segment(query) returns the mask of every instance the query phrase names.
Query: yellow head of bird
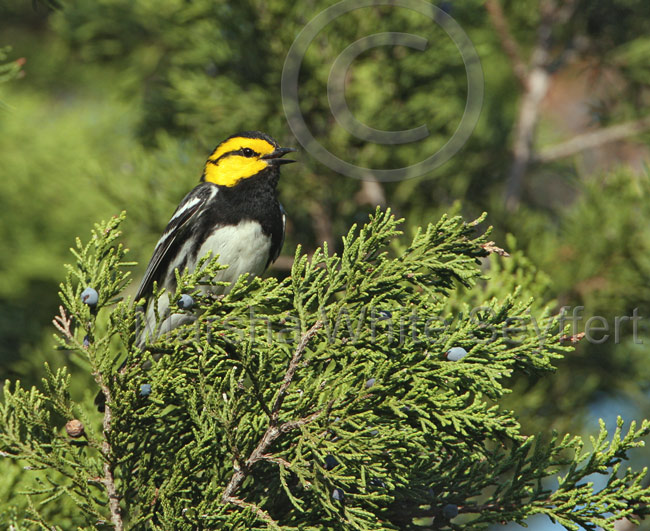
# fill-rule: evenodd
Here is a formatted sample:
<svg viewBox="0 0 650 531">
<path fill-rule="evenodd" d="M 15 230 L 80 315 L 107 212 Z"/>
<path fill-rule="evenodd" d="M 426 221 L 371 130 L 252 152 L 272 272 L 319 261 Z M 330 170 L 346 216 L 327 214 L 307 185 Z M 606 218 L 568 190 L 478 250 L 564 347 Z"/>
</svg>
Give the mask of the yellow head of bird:
<svg viewBox="0 0 650 531">
<path fill-rule="evenodd" d="M 242 180 L 252 177 L 269 168 L 276 168 L 282 164 L 291 163 L 296 161 L 281 158 L 286 154 L 297 150 L 290 148 L 282 148 L 272 138 L 265 134 L 257 131 L 241 133 L 231 136 L 216 147 L 207 160 L 201 181 L 210 182 L 221 186 L 232 187 Z"/>
</svg>

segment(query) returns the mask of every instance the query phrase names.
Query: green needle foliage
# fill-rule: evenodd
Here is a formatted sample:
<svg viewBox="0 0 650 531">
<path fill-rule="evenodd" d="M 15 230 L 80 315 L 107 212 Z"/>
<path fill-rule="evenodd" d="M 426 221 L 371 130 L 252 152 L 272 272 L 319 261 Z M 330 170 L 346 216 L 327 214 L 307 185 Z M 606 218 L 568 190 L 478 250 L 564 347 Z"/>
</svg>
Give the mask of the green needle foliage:
<svg viewBox="0 0 650 531">
<path fill-rule="evenodd" d="M 474 310 L 466 300 L 476 301 L 478 280 L 491 289 L 479 266 L 495 245 L 476 233 L 476 223 L 447 217 L 416 232 L 410 242 L 400 244 L 399 220 L 378 209 L 365 226 L 348 231 L 340 256 L 322 247 L 309 259 L 298 248 L 289 278 L 240 279 L 226 296 L 214 296 L 206 289 L 220 266 L 217 257 L 204 259 L 196 272 L 179 272 L 177 292 L 168 294 L 174 309 L 183 293 L 192 296 L 194 307 L 174 310 L 194 319 L 139 350 L 133 344 L 143 301 L 119 299 L 130 278 L 124 248 L 118 243 L 123 215 L 96 226 L 88 245 L 78 241 L 60 293 L 63 304 L 56 322 L 59 344 L 91 374 L 107 400 L 102 418 L 88 400 L 73 400 L 69 391 L 71 377 L 67 369 L 48 370 L 41 389 L 24 389 L 19 382 L 6 382 L 0 412 L 0 450 L 3 456 L 27 465 L 23 491 L 3 506 L 2 523 L 16 528 L 64 529 L 52 506 L 67 504 L 65 528 L 167 529 L 478 529 L 503 521 L 523 522 L 529 515 L 545 514 L 568 529 L 614 529 L 615 519 L 649 515 L 650 488 L 642 486 L 646 471 L 623 470 L 622 463 L 650 431 L 650 422 L 624 430 L 622 420 L 610 440 L 603 423 L 589 450 L 578 436 L 524 436 L 514 413 L 499 406 L 516 372 L 539 374 L 553 370 L 552 361 L 566 352 L 557 320 L 547 315 L 537 322 L 518 290 L 503 300 L 493 297 Z M 97 289 L 100 301 L 91 308 L 79 296 L 86 286 Z M 456 362 L 445 355 L 451 347 L 462 347 L 469 354 Z M 593 487 L 591 474 L 606 476 L 605 486 Z"/>
</svg>

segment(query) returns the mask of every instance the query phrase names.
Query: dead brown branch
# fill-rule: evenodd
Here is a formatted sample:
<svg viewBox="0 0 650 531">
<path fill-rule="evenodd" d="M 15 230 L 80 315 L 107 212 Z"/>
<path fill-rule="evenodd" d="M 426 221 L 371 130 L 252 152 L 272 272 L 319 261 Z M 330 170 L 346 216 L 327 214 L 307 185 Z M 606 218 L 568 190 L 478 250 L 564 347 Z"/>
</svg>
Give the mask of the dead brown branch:
<svg viewBox="0 0 650 531">
<path fill-rule="evenodd" d="M 499 0 L 486 0 L 485 5 L 487 12 L 500 40 L 501 46 L 511 62 L 513 72 L 519 81 L 524 89 L 527 83 L 527 67 L 521 55 L 518 43 L 511 34 L 510 29 Z"/>
</svg>

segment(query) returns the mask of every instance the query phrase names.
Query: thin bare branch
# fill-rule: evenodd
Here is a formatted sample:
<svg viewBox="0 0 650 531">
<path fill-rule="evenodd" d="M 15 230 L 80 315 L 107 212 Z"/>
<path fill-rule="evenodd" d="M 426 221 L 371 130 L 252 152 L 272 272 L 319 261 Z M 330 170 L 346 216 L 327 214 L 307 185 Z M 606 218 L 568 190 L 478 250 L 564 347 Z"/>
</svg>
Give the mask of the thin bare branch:
<svg viewBox="0 0 650 531">
<path fill-rule="evenodd" d="M 518 44 L 511 33 L 509 26 L 504 14 L 499 0 L 486 0 L 485 6 L 491 22 L 494 27 L 499 38 L 503 49 L 510 61 L 512 66 L 513 72 L 521 84 L 525 89 L 527 82 L 527 66 L 522 57 Z"/>
<path fill-rule="evenodd" d="M 114 471 L 115 461 L 109 439 L 112 427 L 112 402 L 111 391 L 104 382 L 102 377 L 96 374 L 95 377 L 100 386 L 105 398 L 105 404 L 103 424 L 103 439 L 102 452 L 104 459 L 104 474 L 103 483 L 106 489 L 109 500 L 109 507 L 112 521 L 115 531 L 123 531 L 124 527 L 121 514 L 120 499 L 115 484 Z"/>
<path fill-rule="evenodd" d="M 544 163 L 571 156 L 587 149 L 592 149 L 605 144 L 625 139 L 650 129 L 650 115 L 643 118 L 614 125 L 578 135 L 569 140 L 550 147 L 542 149 L 536 157 L 534 161 Z"/>
<path fill-rule="evenodd" d="M 258 444 L 243 465 L 237 460 L 233 462 L 235 471 L 224 491 L 221 499 L 226 503 L 232 503 L 253 510 L 266 521 L 275 525 L 274 521 L 263 511 L 258 507 L 243 501 L 236 497 L 235 494 L 241 486 L 245 478 L 255 463 L 264 460 L 271 460 L 272 456 L 267 453 L 273 442 L 282 434 L 307 424 L 315 419 L 321 414 L 322 410 L 313 413 L 304 418 L 278 425 L 279 413 L 288 388 L 292 381 L 300 361 L 309 342 L 322 326 L 323 322 L 319 320 L 306 332 L 302 336 L 300 341 L 295 350 L 284 377 L 276 398 L 271 409 L 271 414 L 268 427 Z"/>
<path fill-rule="evenodd" d="M 318 320 L 308 331 L 303 334 L 299 343 L 295 350 L 286 373 L 284 377 L 271 411 L 272 415 L 271 418 L 271 424 L 277 423 L 277 419 L 287 390 L 292 381 L 307 344 L 323 325 L 322 321 Z"/>
</svg>

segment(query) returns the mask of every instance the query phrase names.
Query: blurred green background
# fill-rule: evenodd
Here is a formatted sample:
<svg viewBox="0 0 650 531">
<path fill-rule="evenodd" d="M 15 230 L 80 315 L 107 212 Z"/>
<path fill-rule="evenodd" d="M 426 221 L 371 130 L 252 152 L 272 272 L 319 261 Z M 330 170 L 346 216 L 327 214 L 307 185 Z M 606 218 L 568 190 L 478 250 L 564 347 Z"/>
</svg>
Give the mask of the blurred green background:
<svg viewBox="0 0 650 531">
<path fill-rule="evenodd" d="M 486 273 L 505 271 L 501 298 L 522 283 L 522 296 L 536 296 L 536 308 L 584 305 L 582 328 L 588 316 L 601 315 L 610 325 L 610 339 L 597 345 L 582 339 L 553 376 L 541 380 L 518 378 L 511 401 L 527 430 L 595 430 L 593 415 L 649 416 L 650 346 L 650 181 L 647 165 L 650 155 L 650 4 L 646 0 L 554 1 L 546 0 L 460 0 L 436 4 L 466 30 L 480 57 L 486 85 L 480 121 L 463 149 L 446 164 L 427 175 L 396 183 L 362 182 L 336 174 L 302 150 L 299 164 L 285 168 L 278 192 L 290 218 L 283 256 L 269 274 L 286 275 L 297 243 L 310 252 L 325 240 L 337 249 L 350 224 L 364 220 L 378 203 L 406 218 L 406 232 L 447 212 L 473 217 L 487 210 L 497 244 L 513 256 L 486 263 Z M 289 47 L 304 25 L 331 4 L 320 0 L 242 0 L 235 2 L 208 0 L 62 0 L 58 2 L 5 1 L 0 4 L 0 46 L 11 46 L 0 66 L 0 210 L 0 375 L 37 384 L 44 359 L 56 365 L 66 363 L 65 353 L 53 349 L 51 320 L 58 307 L 57 288 L 75 236 L 86 238 L 94 222 L 126 210 L 125 241 L 140 265 L 133 271 L 137 281 L 166 222 L 183 195 L 197 183 L 206 155 L 220 140 L 240 130 L 263 129 L 284 145 L 298 146 L 284 116 L 280 91 L 282 69 Z M 458 50 L 442 29 L 417 12 L 393 6 L 375 6 L 348 12 L 323 29 L 306 52 L 300 76 L 300 107 L 314 137 L 343 160 L 365 167 L 394 168 L 419 162 L 440 148 L 456 129 L 465 106 L 468 82 Z M 367 35 L 387 31 L 407 32 L 429 39 L 426 51 L 387 45 L 364 52 L 353 64 L 346 78 L 346 99 L 357 120 L 380 130 L 399 130 L 426 124 L 432 134 L 420 142 L 398 146 L 369 144 L 350 135 L 333 119 L 327 97 L 327 79 L 334 60 L 349 44 Z M 636 307 L 641 318 L 635 343 L 630 322 L 621 321 L 618 343 L 612 334 L 616 316 L 632 316 Z M 96 390 L 79 374 L 76 387 L 90 397 Z"/>
</svg>

